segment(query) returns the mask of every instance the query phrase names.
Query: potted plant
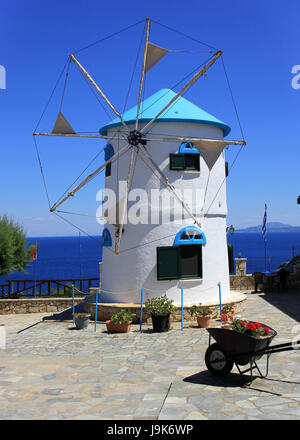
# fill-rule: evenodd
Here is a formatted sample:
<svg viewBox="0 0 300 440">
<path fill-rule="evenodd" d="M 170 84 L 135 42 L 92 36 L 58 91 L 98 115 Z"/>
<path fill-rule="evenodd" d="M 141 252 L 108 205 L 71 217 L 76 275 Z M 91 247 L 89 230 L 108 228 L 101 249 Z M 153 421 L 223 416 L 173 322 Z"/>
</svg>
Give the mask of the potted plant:
<svg viewBox="0 0 300 440">
<path fill-rule="evenodd" d="M 126 309 L 122 309 L 119 312 L 112 315 L 110 320 L 106 321 L 106 325 L 108 333 L 128 333 L 130 329 L 130 327 L 132 323 L 132 318 L 136 315 L 125 310 Z"/>
<path fill-rule="evenodd" d="M 226 305 L 222 306 L 222 313 L 220 317 L 221 321 L 224 323 L 228 322 L 233 321 L 234 313 L 234 304 L 232 303 L 228 304 L 224 304 Z"/>
<path fill-rule="evenodd" d="M 75 324 L 77 329 L 84 329 L 88 327 L 91 316 L 91 314 L 85 313 L 74 313 L 73 316 L 75 319 Z"/>
<path fill-rule="evenodd" d="M 198 327 L 205 328 L 209 327 L 211 318 L 212 316 L 212 311 L 211 307 L 203 305 L 202 306 L 201 303 L 197 306 L 197 305 L 192 306 L 189 311 L 190 311 L 191 316 L 192 316 L 196 315 L 198 326 Z"/>
<path fill-rule="evenodd" d="M 170 328 L 170 314 L 175 311 L 175 307 L 173 304 L 173 300 L 168 298 L 166 294 L 159 297 L 157 297 L 147 300 L 145 304 L 145 309 L 147 313 L 151 314 L 153 329 L 154 332 L 167 332 Z"/>
</svg>

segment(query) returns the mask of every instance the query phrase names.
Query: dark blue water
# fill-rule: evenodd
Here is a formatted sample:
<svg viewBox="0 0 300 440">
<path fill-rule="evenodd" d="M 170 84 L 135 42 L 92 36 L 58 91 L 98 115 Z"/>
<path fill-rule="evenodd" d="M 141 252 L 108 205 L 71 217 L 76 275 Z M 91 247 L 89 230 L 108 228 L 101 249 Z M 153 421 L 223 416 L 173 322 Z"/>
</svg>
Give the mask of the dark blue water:
<svg viewBox="0 0 300 440">
<path fill-rule="evenodd" d="M 101 237 L 71 236 L 69 237 L 51 237 L 29 238 L 27 240 L 28 247 L 37 242 L 38 251 L 37 260 L 31 262 L 26 269 L 26 273 L 13 272 L 4 278 L 0 279 L 0 283 L 4 283 L 5 279 L 35 280 L 52 279 L 95 278 L 99 277 L 99 263 L 102 257 L 102 252 Z"/>
<path fill-rule="evenodd" d="M 228 243 L 233 243 L 234 255 L 235 259 L 240 252 L 243 257 L 247 258 L 247 273 L 251 274 L 256 271 L 265 271 L 264 243 L 262 233 L 235 233 L 232 235 L 228 235 Z M 294 251 L 295 255 L 300 253 L 300 232 L 271 232 L 267 233 L 267 247 L 266 251 L 267 257 L 267 270 L 274 271 L 282 263 L 291 259 Z"/>
<path fill-rule="evenodd" d="M 29 279 L 33 280 L 40 279 L 95 278 L 99 277 L 99 263 L 102 257 L 101 237 L 95 237 L 76 236 L 72 237 L 55 237 L 27 238 L 28 246 L 36 242 L 39 248 L 37 260 L 30 263 L 26 270 L 25 274 L 14 272 L 5 278 L 0 279 L 0 284 L 4 283 L 5 279 Z M 247 273 L 265 270 L 264 253 L 264 242 L 261 233 L 235 233 L 232 235 L 228 235 L 228 242 L 233 244 L 235 258 L 240 252 L 242 256 L 247 258 Z M 282 263 L 292 258 L 293 248 L 295 254 L 300 253 L 300 233 L 268 233 L 267 240 L 267 256 L 270 261 L 270 270 L 273 271 Z"/>
</svg>

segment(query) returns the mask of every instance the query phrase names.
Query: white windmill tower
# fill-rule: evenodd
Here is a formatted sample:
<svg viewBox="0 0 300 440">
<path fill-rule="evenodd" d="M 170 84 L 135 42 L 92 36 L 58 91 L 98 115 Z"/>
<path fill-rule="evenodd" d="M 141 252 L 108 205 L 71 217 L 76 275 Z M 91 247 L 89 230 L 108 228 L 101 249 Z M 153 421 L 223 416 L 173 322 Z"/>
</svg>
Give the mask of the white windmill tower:
<svg viewBox="0 0 300 440">
<path fill-rule="evenodd" d="M 168 89 L 161 90 L 142 102 L 144 76 L 168 51 L 149 42 L 150 18 L 147 21 L 142 68 L 137 106 L 122 115 L 114 107 L 100 88 L 73 54 L 69 58 L 75 63 L 117 116 L 115 120 L 100 129 L 100 135 L 81 135 L 75 133 L 60 114 L 52 133 L 35 133 L 35 135 L 102 138 L 109 140 L 106 149 L 106 161 L 51 208 L 52 212 L 76 193 L 103 170 L 106 169 L 106 188 L 118 195 L 117 200 L 110 201 L 104 215 L 108 222 L 103 232 L 103 260 L 102 301 L 136 303 L 141 288 L 146 289 L 148 298 L 166 294 L 179 304 L 179 290 L 182 286 L 185 291 L 185 304 L 213 302 L 218 299 L 218 282 L 222 285 L 223 299 L 230 299 L 228 257 L 226 231 L 227 208 L 226 203 L 224 147 L 230 144 L 245 145 L 245 141 L 236 141 L 224 139 L 231 130 L 227 125 L 190 102 L 181 96 L 222 56 L 222 51 L 216 51 L 207 62 L 178 93 Z M 175 204 L 171 213 L 165 197 L 170 193 Z M 136 197 L 138 192 L 143 195 L 137 204 Z"/>
</svg>

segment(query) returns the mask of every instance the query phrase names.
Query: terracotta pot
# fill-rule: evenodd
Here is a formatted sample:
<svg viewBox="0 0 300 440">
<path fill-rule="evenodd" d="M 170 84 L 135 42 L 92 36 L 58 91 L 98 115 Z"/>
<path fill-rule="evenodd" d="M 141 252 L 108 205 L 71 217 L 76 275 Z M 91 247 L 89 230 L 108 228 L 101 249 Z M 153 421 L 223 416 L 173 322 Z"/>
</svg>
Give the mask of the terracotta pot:
<svg viewBox="0 0 300 440">
<path fill-rule="evenodd" d="M 106 321 L 107 332 L 110 333 L 128 333 L 130 329 L 132 322 L 133 321 L 128 321 L 122 324 L 117 323 L 113 323 L 111 322 L 113 321 L 110 320 Z"/>
<path fill-rule="evenodd" d="M 209 327 L 211 318 L 211 315 L 201 315 L 197 314 L 196 317 L 197 317 L 198 327 L 205 328 Z"/>
</svg>

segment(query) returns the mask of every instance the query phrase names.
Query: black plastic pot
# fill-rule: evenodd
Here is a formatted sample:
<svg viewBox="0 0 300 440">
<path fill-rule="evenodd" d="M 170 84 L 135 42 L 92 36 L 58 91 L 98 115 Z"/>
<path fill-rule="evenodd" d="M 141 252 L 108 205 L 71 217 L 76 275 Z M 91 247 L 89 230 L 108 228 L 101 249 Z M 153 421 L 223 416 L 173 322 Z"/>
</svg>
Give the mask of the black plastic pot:
<svg viewBox="0 0 300 440">
<path fill-rule="evenodd" d="M 170 313 L 163 315 L 155 315 L 151 314 L 153 327 L 153 332 L 166 332 L 169 330 L 170 326 Z"/>
</svg>

